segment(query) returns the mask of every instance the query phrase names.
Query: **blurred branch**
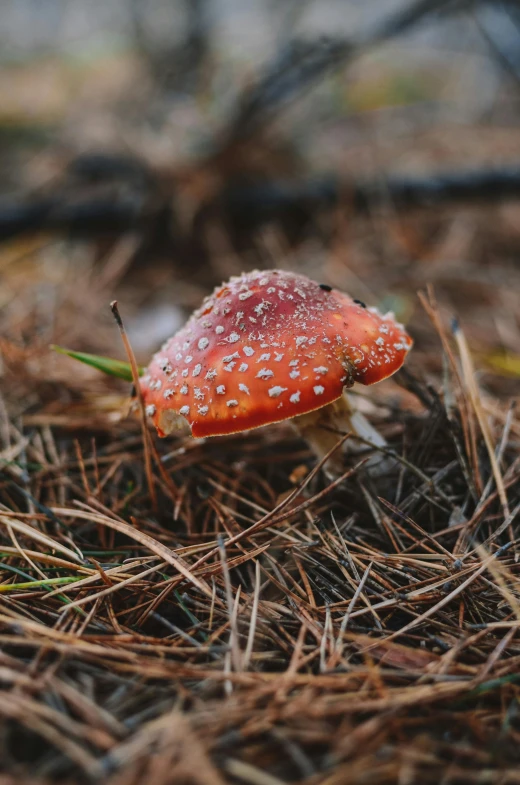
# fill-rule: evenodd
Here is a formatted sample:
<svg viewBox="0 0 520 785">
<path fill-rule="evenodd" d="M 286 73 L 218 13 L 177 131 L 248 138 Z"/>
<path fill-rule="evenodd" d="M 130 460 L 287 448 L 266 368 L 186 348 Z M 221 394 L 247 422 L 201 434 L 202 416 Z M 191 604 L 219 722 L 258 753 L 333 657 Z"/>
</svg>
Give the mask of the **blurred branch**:
<svg viewBox="0 0 520 785">
<path fill-rule="evenodd" d="M 67 169 L 68 176 L 84 184 L 106 183 L 110 181 L 118 181 L 133 182 L 137 185 L 153 185 L 153 175 L 146 163 L 140 157 L 123 154 L 90 153 L 76 155 L 69 163 Z"/>
<path fill-rule="evenodd" d="M 139 228 L 145 219 L 145 212 L 141 202 L 134 200 L 98 199 L 71 202 L 57 199 L 49 199 L 36 203 L 24 205 L 20 204 L 4 205 L 0 204 L 0 241 L 8 240 L 26 233 L 32 233 L 42 231 L 71 233 L 77 235 L 86 235 L 122 232 L 130 228 Z"/>
<path fill-rule="evenodd" d="M 186 28 L 183 40 L 175 46 L 159 46 L 151 39 L 146 29 L 147 6 L 140 0 L 131 0 L 130 5 L 134 42 L 141 55 L 147 62 L 156 80 L 164 86 L 184 92 L 191 86 L 190 82 L 196 81 L 201 67 L 209 50 L 208 0 L 183 0 L 182 5 L 186 20 Z M 174 1 L 170 0 L 172 21 L 177 10 Z"/>
<path fill-rule="evenodd" d="M 447 173 L 426 177 L 393 176 L 384 181 L 362 182 L 346 181 L 332 176 L 303 182 L 265 181 L 230 185 L 216 195 L 214 200 L 200 205 L 196 215 L 202 217 L 205 212 L 215 207 L 234 223 L 248 225 L 282 217 L 288 212 L 295 210 L 306 212 L 317 209 L 325 209 L 344 204 L 346 209 L 362 212 L 375 205 L 389 201 L 398 209 L 446 204 L 452 202 L 469 202 L 492 203 L 520 197 L 520 166 L 505 169 L 489 169 Z M 155 198 L 153 207 L 149 198 L 144 194 L 139 198 L 93 198 L 72 202 L 69 198 L 61 200 L 55 198 L 32 204 L 0 205 L 0 241 L 10 239 L 27 232 L 46 231 L 64 232 L 80 235 L 119 233 L 132 229 L 145 229 L 155 225 L 175 224 L 171 201 L 161 201 Z"/>
<path fill-rule="evenodd" d="M 245 91 L 224 135 L 222 148 L 247 138 L 264 126 L 282 106 L 291 101 L 325 75 L 372 47 L 407 31 L 433 14 L 457 12 L 473 4 L 473 0 L 416 0 L 406 7 L 397 11 L 374 26 L 368 32 L 356 39 L 325 37 L 318 40 L 294 40 L 285 45 L 274 60 L 267 67 L 257 84 Z"/>
<path fill-rule="evenodd" d="M 262 184 L 230 186 L 224 193 L 223 198 L 227 212 L 238 218 L 253 215 L 271 217 L 287 209 L 301 207 L 333 207 L 341 203 L 358 212 L 364 212 L 378 203 L 391 202 L 396 208 L 423 207 L 454 202 L 493 202 L 520 197 L 520 167 L 509 167 L 505 169 L 489 169 L 444 173 L 423 177 L 392 176 L 387 179 L 361 183 L 349 182 L 332 176 L 301 183 L 267 182 Z"/>
<path fill-rule="evenodd" d="M 491 54 L 504 71 L 512 77 L 517 87 L 520 87 L 520 61 L 517 55 L 515 58 L 506 48 L 496 33 L 491 30 L 475 9 L 472 9 L 471 16 L 480 33 L 488 45 Z M 511 14 L 502 9 L 505 15 L 507 13 L 508 18 L 511 22 Z M 518 54 L 518 48 L 515 53 Z"/>
</svg>

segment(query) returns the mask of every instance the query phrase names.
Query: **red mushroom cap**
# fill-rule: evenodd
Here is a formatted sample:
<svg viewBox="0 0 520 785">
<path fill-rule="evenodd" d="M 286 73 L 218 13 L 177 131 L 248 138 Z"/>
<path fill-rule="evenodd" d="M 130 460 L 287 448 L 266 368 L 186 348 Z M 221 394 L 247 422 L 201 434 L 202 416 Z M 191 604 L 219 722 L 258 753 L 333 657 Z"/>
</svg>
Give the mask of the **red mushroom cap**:
<svg viewBox="0 0 520 785">
<path fill-rule="evenodd" d="M 234 278 L 214 291 L 177 334 L 169 340 L 153 358 L 141 382 L 147 412 L 162 437 L 171 431 L 174 412 L 186 418 L 195 437 L 221 435 L 250 429 L 297 416 L 322 407 L 340 397 L 344 387 L 349 387 L 356 381 L 369 385 L 388 377 L 401 367 L 412 342 L 402 326 L 396 322 L 392 314 L 383 315 L 346 295 L 298 274 L 276 270 L 250 272 Z"/>
</svg>

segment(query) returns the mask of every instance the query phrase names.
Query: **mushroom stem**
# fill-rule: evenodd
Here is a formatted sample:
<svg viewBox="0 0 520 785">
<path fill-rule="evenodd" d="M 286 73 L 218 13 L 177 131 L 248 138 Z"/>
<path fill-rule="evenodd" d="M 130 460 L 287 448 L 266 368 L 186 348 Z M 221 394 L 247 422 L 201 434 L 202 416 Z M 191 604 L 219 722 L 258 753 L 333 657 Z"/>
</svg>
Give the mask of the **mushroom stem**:
<svg viewBox="0 0 520 785">
<path fill-rule="evenodd" d="M 323 458 L 337 443 L 340 435 L 350 431 L 354 436 L 358 436 L 363 442 L 352 439 L 346 440 L 342 449 L 335 452 L 328 461 L 325 470 L 330 477 L 338 477 L 344 469 L 343 462 L 345 452 L 361 453 L 370 450 L 370 446 L 377 448 L 387 446 L 386 440 L 353 404 L 352 397 L 345 390 L 341 397 L 326 406 L 293 419 L 293 424 L 300 434 L 309 443 L 319 460 Z M 366 464 L 373 476 L 378 476 L 387 472 L 391 467 L 392 462 L 379 452 L 373 452 Z"/>
<path fill-rule="evenodd" d="M 175 411 L 166 409 L 159 415 L 158 430 L 161 436 L 166 436 L 171 434 L 175 434 L 179 436 L 190 435 L 190 429 L 187 420 L 176 412 Z"/>
</svg>

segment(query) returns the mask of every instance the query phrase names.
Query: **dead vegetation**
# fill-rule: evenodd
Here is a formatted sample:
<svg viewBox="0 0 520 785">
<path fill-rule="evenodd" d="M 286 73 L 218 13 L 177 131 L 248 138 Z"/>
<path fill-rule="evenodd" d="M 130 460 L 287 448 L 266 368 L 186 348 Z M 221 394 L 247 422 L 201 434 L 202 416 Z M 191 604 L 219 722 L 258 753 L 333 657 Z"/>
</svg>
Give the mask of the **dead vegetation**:
<svg viewBox="0 0 520 785">
<path fill-rule="evenodd" d="M 38 290 L 38 265 L 18 284 L 15 269 L 4 266 L 5 279 L 18 288 L 18 322 L 7 308 L 3 352 L 5 402 L 13 417 L 2 420 L 0 654 L 2 766 L 17 782 L 196 783 L 246 783 L 441 782 L 518 782 L 519 596 L 518 590 L 519 420 L 507 398 L 489 394 L 500 378 L 487 375 L 487 390 L 479 388 L 463 331 L 449 327 L 431 293 L 422 295 L 424 311 L 417 309 L 417 358 L 395 383 L 383 385 L 361 401 L 387 434 L 400 467 L 393 476 L 371 481 L 358 464 L 348 467 L 342 480 L 329 485 L 306 449 L 283 424 L 229 439 L 153 441 L 153 493 L 147 483 L 139 422 L 126 416 L 125 383 L 107 381 L 64 358 L 53 357 L 32 337 L 23 345 L 13 334 L 34 336 L 37 316 L 27 287 Z M 116 329 L 109 322 L 89 331 L 89 308 L 100 306 L 98 288 L 78 306 L 73 270 L 65 268 L 56 290 L 78 314 L 68 341 L 94 348 Z M 428 383 L 414 374 L 429 361 L 433 371 Z M 53 337 L 63 341 L 64 331 L 54 324 Z"/>
</svg>

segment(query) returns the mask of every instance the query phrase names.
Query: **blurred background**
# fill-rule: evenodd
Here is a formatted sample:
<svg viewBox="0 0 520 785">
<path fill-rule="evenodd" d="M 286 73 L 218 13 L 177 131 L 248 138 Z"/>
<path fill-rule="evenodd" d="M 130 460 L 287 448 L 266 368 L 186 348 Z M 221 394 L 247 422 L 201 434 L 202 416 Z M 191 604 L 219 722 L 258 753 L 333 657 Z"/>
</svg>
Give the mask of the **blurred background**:
<svg viewBox="0 0 520 785">
<path fill-rule="evenodd" d="M 60 408 L 73 387 L 97 376 L 49 353 L 49 343 L 123 357 L 107 303 L 117 297 L 140 363 L 180 326 L 205 293 L 228 276 L 250 268 L 278 266 L 302 272 L 396 313 L 408 324 L 417 344 L 411 367 L 426 375 L 440 370 L 439 344 L 418 302 L 417 292 L 431 283 L 447 319 L 458 315 L 479 363 L 482 378 L 498 396 L 511 394 L 519 374 L 520 133 L 520 3 L 438 0 L 94 0 L 0 0 L 0 331 L 6 396 L 17 415 L 36 403 L 30 379 L 48 379 L 47 405 Z"/>
</svg>

